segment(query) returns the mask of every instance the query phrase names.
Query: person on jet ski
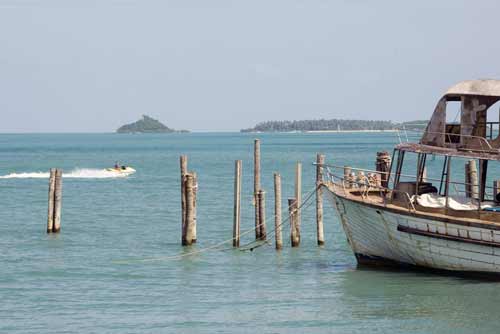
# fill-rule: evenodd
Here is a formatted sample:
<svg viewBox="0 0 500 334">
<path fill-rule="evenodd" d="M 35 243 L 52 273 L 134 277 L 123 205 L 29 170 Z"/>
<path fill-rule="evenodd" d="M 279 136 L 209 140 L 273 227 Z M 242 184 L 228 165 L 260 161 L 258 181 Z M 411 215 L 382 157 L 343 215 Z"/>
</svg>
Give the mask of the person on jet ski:
<svg viewBox="0 0 500 334">
<path fill-rule="evenodd" d="M 121 168 L 118 162 L 115 162 L 114 168 L 118 170 Z"/>
</svg>

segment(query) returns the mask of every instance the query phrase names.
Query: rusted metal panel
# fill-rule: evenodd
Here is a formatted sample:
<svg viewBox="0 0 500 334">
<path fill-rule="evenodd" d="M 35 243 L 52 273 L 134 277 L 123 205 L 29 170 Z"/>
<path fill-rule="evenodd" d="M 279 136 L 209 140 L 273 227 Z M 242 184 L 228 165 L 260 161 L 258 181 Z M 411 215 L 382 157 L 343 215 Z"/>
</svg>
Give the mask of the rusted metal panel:
<svg viewBox="0 0 500 334">
<path fill-rule="evenodd" d="M 438 147 L 416 143 L 402 143 L 398 145 L 397 144 L 396 149 L 407 152 L 422 153 L 431 154 L 442 155 L 472 159 L 483 159 L 495 161 L 500 161 L 500 153 L 499 149 L 486 151 L 469 149 L 470 150 L 463 149 L 459 149 L 443 147 Z"/>
<path fill-rule="evenodd" d="M 446 99 L 444 96 L 438 103 L 423 135 L 421 140 L 421 144 L 434 146 L 443 147 L 445 143 L 446 121 Z"/>
</svg>

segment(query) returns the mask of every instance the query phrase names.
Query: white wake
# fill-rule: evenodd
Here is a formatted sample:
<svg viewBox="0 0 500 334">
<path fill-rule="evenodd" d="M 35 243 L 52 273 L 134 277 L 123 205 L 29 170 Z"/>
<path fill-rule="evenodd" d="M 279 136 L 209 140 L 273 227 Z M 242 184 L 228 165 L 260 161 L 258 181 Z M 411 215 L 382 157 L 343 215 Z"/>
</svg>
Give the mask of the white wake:
<svg viewBox="0 0 500 334">
<path fill-rule="evenodd" d="M 96 169 L 78 168 L 68 172 L 63 171 L 62 178 L 86 178 L 93 179 L 114 178 L 118 178 L 127 177 L 129 174 L 121 173 L 117 173 L 112 171 L 108 171 L 103 169 Z M 49 172 L 27 172 L 23 173 L 13 173 L 6 175 L 0 176 L 0 179 L 10 179 L 37 178 L 49 178 L 50 175 Z"/>
</svg>

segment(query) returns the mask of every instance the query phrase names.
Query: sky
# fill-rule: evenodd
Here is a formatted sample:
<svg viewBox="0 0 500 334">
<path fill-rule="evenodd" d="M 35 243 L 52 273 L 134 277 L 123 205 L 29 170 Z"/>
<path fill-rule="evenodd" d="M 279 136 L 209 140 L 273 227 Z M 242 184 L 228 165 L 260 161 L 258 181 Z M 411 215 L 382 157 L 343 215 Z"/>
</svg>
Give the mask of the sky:
<svg viewBox="0 0 500 334">
<path fill-rule="evenodd" d="M 0 0 L 0 132 L 111 132 L 121 125 L 139 119 L 142 114 L 150 115 L 172 128 L 199 131 L 234 131 L 252 126 L 261 121 L 328 118 L 373 119 L 400 121 L 429 118 L 439 98 L 449 86 L 462 80 L 481 78 L 500 78 L 500 1 L 446 1 L 292 0 L 282 1 L 266 0 L 238 1 L 222 0 L 106 1 Z"/>
</svg>

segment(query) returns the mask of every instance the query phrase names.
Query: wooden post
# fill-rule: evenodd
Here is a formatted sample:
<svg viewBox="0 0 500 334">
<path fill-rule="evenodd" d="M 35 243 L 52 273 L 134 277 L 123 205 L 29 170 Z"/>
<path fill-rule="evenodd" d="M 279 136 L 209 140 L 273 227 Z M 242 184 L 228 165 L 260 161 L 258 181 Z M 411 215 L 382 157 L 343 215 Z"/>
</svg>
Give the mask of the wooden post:
<svg viewBox="0 0 500 334">
<path fill-rule="evenodd" d="M 189 174 L 185 174 L 185 186 L 186 208 L 186 219 L 185 230 L 183 234 L 185 236 L 182 241 L 182 245 L 186 246 L 192 244 L 193 240 L 193 233 L 194 219 L 193 212 L 194 214 L 193 208 L 194 204 L 193 181 L 193 175 Z"/>
<path fill-rule="evenodd" d="M 241 211 L 240 213 L 241 207 L 241 182 L 242 160 L 236 160 L 235 163 L 234 188 L 234 199 L 233 222 L 233 247 L 240 247 L 240 223 Z"/>
<path fill-rule="evenodd" d="M 182 218 L 181 230 L 182 232 L 181 241 L 183 245 L 185 241 L 186 223 L 186 207 L 185 184 L 185 176 L 187 173 L 187 156 L 185 155 L 181 155 L 180 158 L 180 172 L 181 176 L 180 180 L 181 186 L 181 213 Z"/>
<path fill-rule="evenodd" d="M 298 247 L 300 244 L 300 231 L 296 223 L 296 212 L 297 204 L 295 198 L 289 198 L 288 200 L 289 212 L 290 228 L 290 232 L 291 246 L 294 247 Z"/>
<path fill-rule="evenodd" d="M 323 218 L 323 195 L 322 191 L 323 177 L 323 166 L 325 162 L 325 156 L 321 154 L 317 154 L 316 175 L 316 212 L 317 234 L 317 242 L 319 246 L 324 245 L 324 239 Z"/>
<path fill-rule="evenodd" d="M 451 156 L 448 156 L 446 168 L 446 172 L 445 189 L 445 195 L 446 197 L 445 202 L 445 209 L 447 210 L 449 207 L 449 202 L 450 186 L 449 188 L 451 177 Z"/>
<path fill-rule="evenodd" d="M 482 202 L 485 200 L 486 188 L 487 176 L 488 164 L 488 160 L 482 159 L 480 159 L 479 162 L 479 185 L 478 183 L 479 192 L 477 197 L 480 202 Z"/>
<path fill-rule="evenodd" d="M 470 189 L 470 197 L 477 199 L 479 198 L 479 188 L 478 175 L 477 166 L 475 160 L 469 160 L 468 162 L 468 166 L 467 171 Z"/>
<path fill-rule="evenodd" d="M 295 192 L 296 208 L 296 212 L 295 216 L 297 228 L 300 228 L 301 222 L 301 204 L 302 206 L 301 193 L 302 195 L 301 187 L 302 181 L 301 183 L 302 175 L 302 164 L 298 161 L 296 165 L 295 186 Z"/>
<path fill-rule="evenodd" d="M 277 250 L 281 250 L 283 246 L 282 235 L 282 222 L 281 199 L 281 178 L 280 174 L 276 173 L 274 175 L 274 182 L 275 204 L 274 208 L 275 212 L 275 246 Z"/>
<path fill-rule="evenodd" d="M 60 169 L 56 169 L 55 174 L 54 207 L 54 221 L 52 233 L 59 233 L 61 228 L 61 219 L 62 197 L 62 170 Z"/>
<path fill-rule="evenodd" d="M 480 198 L 479 197 L 479 191 L 478 172 L 477 165 L 475 160 L 471 160 L 470 163 L 470 176 L 472 187 L 472 197 L 476 199 Z"/>
<path fill-rule="evenodd" d="M 55 169 L 51 167 L 50 172 L 49 184 L 48 199 L 48 207 L 47 228 L 47 233 L 52 233 L 53 229 L 54 219 L 54 203 L 55 181 Z"/>
<path fill-rule="evenodd" d="M 192 175 L 193 179 L 193 204 L 192 208 L 193 214 L 192 212 L 193 217 L 192 236 L 192 243 L 196 243 L 197 241 L 197 201 L 198 183 L 197 174 L 198 173 L 194 172 L 189 173 Z"/>
<path fill-rule="evenodd" d="M 265 204 L 265 191 L 261 189 L 260 188 L 258 195 L 259 216 L 260 234 L 260 240 L 266 240 L 267 236 L 266 229 L 266 225 Z"/>
<path fill-rule="evenodd" d="M 500 201 L 500 196 L 498 196 L 500 192 L 500 180 L 494 180 L 493 183 L 493 198 L 494 202 L 498 204 Z"/>
<path fill-rule="evenodd" d="M 471 196 L 471 189 L 469 168 L 469 164 L 467 161 L 464 166 L 465 178 L 465 196 L 468 198 L 472 197 Z"/>
<path fill-rule="evenodd" d="M 255 138 L 254 143 L 254 192 L 255 214 L 255 232 L 256 240 L 261 239 L 260 220 L 259 216 L 260 210 L 258 206 L 259 204 L 258 199 L 257 201 L 258 192 L 261 186 L 260 179 L 260 156 L 261 158 L 260 149 L 260 140 Z"/>
<path fill-rule="evenodd" d="M 344 186 L 346 189 L 350 189 L 352 185 L 351 182 L 351 171 L 352 171 L 351 167 L 345 166 L 344 167 Z"/>
</svg>

